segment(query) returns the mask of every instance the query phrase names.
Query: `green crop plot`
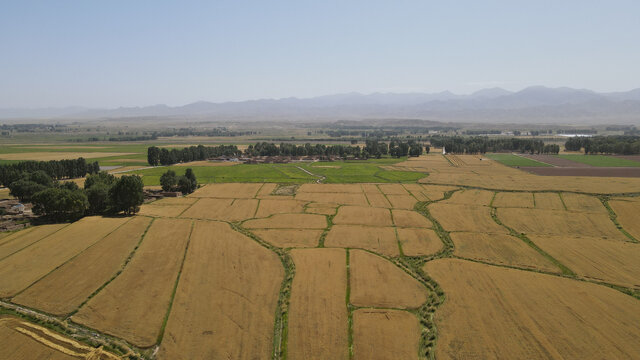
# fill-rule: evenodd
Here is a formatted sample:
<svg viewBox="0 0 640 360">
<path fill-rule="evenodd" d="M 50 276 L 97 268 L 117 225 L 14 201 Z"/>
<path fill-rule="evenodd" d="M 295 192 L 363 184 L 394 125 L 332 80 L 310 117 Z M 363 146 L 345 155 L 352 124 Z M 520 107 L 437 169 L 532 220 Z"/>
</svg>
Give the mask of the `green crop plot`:
<svg viewBox="0 0 640 360">
<path fill-rule="evenodd" d="M 550 165 L 527 158 L 511 154 L 501 154 L 493 153 L 491 154 L 486 154 L 486 157 L 499 162 L 505 165 L 515 167 L 513 166 L 524 167 L 549 167 Z"/>
<path fill-rule="evenodd" d="M 306 163 L 272 164 L 240 164 L 232 166 L 197 166 L 191 167 L 200 183 L 245 182 L 307 183 L 315 182 L 322 178 L 322 183 L 363 183 L 367 182 L 382 183 L 414 182 L 427 175 L 423 173 L 404 171 L 387 170 L 380 167 L 398 162 L 405 159 L 373 159 L 365 161 L 345 161 Z M 169 166 L 130 172 L 142 175 L 145 185 L 159 185 L 159 179 L 162 174 L 170 169 L 182 175 L 187 167 L 181 166 Z"/>
<path fill-rule="evenodd" d="M 612 156 L 598 155 L 567 154 L 565 155 L 557 155 L 557 157 L 577 162 L 586 164 L 597 167 L 640 167 L 640 162 Z"/>
</svg>

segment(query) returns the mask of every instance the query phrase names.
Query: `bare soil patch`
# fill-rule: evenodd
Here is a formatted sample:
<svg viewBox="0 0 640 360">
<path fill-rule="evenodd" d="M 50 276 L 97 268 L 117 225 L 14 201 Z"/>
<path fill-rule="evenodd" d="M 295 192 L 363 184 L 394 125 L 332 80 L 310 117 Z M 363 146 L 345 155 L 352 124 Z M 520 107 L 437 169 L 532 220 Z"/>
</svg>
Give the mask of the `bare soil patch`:
<svg viewBox="0 0 640 360">
<path fill-rule="evenodd" d="M 607 177 L 630 178 L 636 178 L 640 177 L 640 168 L 614 167 L 598 167 L 576 168 L 565 168 L 543 167 L 520 167 L 521 170 L 537 175 L 546 176 L 561 176 L 584 177 Z M 556 187 L 562 191 L 566 188 L 564 187 Z M 625 190 L 619 188 L 619 192 L 624 192 Z"/>
<path fill-rule="evenodd" d="M 87 159 L 99 158 L 117 156 L 135 155 L 135 153 L 104 152 L 103 152 L 27 152 L 23 153 L 10 153 L 0 154 L 0 159 L 5 160 L 29 160 L 44 161 L 53 160 L 76 159 L 81 157 Z"/>
<path fill-rule="evenodd" d="M 521 154 L 520 156 L 528 158 L 551 165 L 555 167 L 574 168 L 591 168 L 592 166 L 587 164 L 573 161 L 564 158 L 556 157 L 552 155 L 541 155 Z"/>
<path fill-rule="evenodd" d="M 354 359 L 371 360 L 406 359 L 418 359 L 418 350 L 420 338 L 420 325 L 417 317 L 411 313 L 399 310 L 367 309 L 359 309 L 353 312 L 353 343 Z"/>
<path fill-rule="evenodd" d="M 346 258 L 346 252 L 342 249 L 295 249 L 291 252 L 296 268 L 296 273 L 292 286 L 289 310 L 288 353 L 288 358 L 293 360 L 320 359 L 348 359 L 348 322 L 347 307 L 345 303 L 347 283 Z"/>
<path fill-rule="evenodd" d="M 440 284 L 448 299 L 437 311 L 435 316 L 439 337 L 435 350 L 437 359 L 460 359 L 464 358 L 493 359 L 522 359 L 567 358 L 577 359 L 634 358 L 640 351 L 640 302 L 632 297 L 607 287 L 544 274 L 492 266 L 456 259 L 439 259 L 427 263 L 423 269 Z"/>
<path fill-rule="evenodd" d="M 427 290 L 421 283 L 389 261 L 381 257 L 362 250 L 350 250 L 350 279 L 351 291 L 350 302 L 354 305 L 364 307 L 400 308 L 404 309 L 420 307 L 427 299 Z"/>
</svg>

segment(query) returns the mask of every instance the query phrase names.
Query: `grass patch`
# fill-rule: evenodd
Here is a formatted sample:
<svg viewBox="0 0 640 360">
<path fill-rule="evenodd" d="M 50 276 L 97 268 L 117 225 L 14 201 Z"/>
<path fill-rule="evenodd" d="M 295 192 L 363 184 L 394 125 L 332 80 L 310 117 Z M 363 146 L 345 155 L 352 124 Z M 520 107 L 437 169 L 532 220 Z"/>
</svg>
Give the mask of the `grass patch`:
<svg viewBox="0 0 640 360">
<path fill-rule="evenodd" d="M 593 166 L 598 167 L 640 167 L 640 162 L 635 161 L 611 156 L 599 155 L 566 154 L 562 155 L 555 155 L 560 158 Z"/>
<path fill-rule="evenodd" d="M 325 177 L 324 183 L 393 183 L 408 182 L 413 183 L 427 175 L 419 172 L 387 170 L 380 166 L 396 163 L 405 159 L 374 159 L 365 161 L 344 161 L 305 163 L 275 164 L 240 164 L 233 166 L 222 167 L 200 166 L 191 167 L 200 183 L 204 184 L 211 183 L 225 183 L 244 182 L 249 183 L 262 182 L 296 184 L 303 183 L 315 183 L 319 178 L 309 174 L 300 169 L 304 169 L 316 175 Z M 131 172 L 143 176 L 144 185 L 159 185 L 159 177 L 169 169 L 174 171 L 178 174 L 183 174 L 186 167 L 168 166 L 170 167 L 159 167 Z M 322 167 L 329 164 L 336 167 Z"/>
<path fill-rule="evenodd" d="M 491 159 L 499 162 L 507 166 L 516 167 L 550 167 L 551 165 L 540 162 L 535 160 L 512 154 L 494 153 L 489 154 L 484 155 Z"/>
</svg>

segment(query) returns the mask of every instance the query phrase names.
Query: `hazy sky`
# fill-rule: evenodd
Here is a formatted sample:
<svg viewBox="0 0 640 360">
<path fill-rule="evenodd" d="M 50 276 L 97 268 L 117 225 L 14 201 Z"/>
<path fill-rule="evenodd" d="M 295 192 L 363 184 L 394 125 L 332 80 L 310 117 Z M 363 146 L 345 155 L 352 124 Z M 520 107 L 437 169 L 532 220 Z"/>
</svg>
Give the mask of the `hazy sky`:
<svg viewBox="0 0 640 360">
<path fill-rule="evenodd" d="M 222 101 L 258 98 L 303 97 L 346 92 L 434 92 L 448 90 L 459 93 L 468 93 L 481 88 L 499 86 L 514 91 L 530 85 L 566 86 L 604 91 L 628 90 L 640 86 L 640 1 L 597 0 L 413 1 L 394 0 L 250 1 L 81 1 L 16 1 L 0 0 L 0 107 L 90 106 L 95 107 L 140 106 L 158 104 L 181 105 L 199 100 Z"/>
</svg>

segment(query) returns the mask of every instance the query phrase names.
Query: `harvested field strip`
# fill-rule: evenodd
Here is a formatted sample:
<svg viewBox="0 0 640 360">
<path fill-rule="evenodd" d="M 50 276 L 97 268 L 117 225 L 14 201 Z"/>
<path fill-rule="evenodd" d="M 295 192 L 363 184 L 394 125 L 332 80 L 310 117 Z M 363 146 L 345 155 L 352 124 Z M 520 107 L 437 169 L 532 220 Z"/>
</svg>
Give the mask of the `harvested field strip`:
<svg viewBox="0 0 640 360">
<path fill-rule="evenodd" d="M 262 184 L 236 183 L 224 183 L 220 184 L 207 184 L 190 195 L 190 197 L 203 197 L 226 198 L 254 198 L 262 186 Z"/>
<path fill-rule="evenodd" d="M 215 220 L 232 221 L 241 221 L 247 219 L 253 218 L 256 212 L 259 200 L 255 199 L 225 199 L 203 198 L 186 210 L 180 217 L 187 218 Z"/>
<path fill-rule="evenodd" d="M 254 217 L 258 218 L 267 217 L 275 214 L 292 213 L 302 213 L 304 208 L 305 202 L 295 200 L 287 199 L 280 200 L 270 199 L 261 199 Z"/>
<path fill-rule="evenodd" d="M 296 249 L 291 251 L 296 268 L 296 276 L 293 282 L 289 312 L 288 359 L 345 359 L 349 358 L 348 343 L 348 315 L 345 303 L 347 284 L 347 274 L 345 266 L 346 257 L 344 249 Z"/>
<path fill-rule="evenodd" d="M 394 227 L 372 227 L 356 225 L 333 225 L 329 231 L 324 242 L 324 246 L 329 247 L 356 248 L 369 250 L 381 254 L 393 257 L 399 255 L 398 243 Z"/>
<path fill-rule="evenodd" d="M 373 226 L 392 226 L 392 220 L 389 210 L 381 208 L 350 206 L 343 206 L 338 209 L 337 214 L 333 219 L 334 224 L 364 225 Z"/>
<path fill-rule="evenodd" d="M 274 246 L 282 248 L 299 247 L 316 247 L 323 230 L 293 229 L 262 229 L 260 230 L 253 230 L 252 232 L 266 242 L 271 244 Z"/>
<path fill-rule="evenodd" d="M 378 187 L 383 194 L 388 195 L 409 195 L 408 191 L 400 184 L 382 184 L 378 185 Z"/>
<path fill-rule="evenodd" d="M 608 204 L 614 212 L 615 216 L 613 220 L 617 222 L 632 238 L 636 242 L 640 240 L 640 222 L 638 218 L 640 211 L 640 201 L 610 200 Z"/>
<path fill-rule="evenodd" d="M 13 234 L 3 240 L 0 246 L 0 260 L 5 258 L 31 245 L 65 227 L 67 224 L 56 224 L 54 225 L 43 225 L 30 228 Z"/>
<path fill-rule="evenodd" d="M 415 212 L 416 211 L 392 209 L 393 218 L 395 225 L 399 227 L 431 228 L 432 224 L 429 220 L 419 213 Z"/>
<path fill-rule="evenodd" d="M 155 344 L 162 325 L 164 316 L 170 304 L 172 294 L 188 241 L 192 225 L 190 220 L 174 219 L 156 219 L 152 225 L 132 260 L 122 273 L 100 292 L 86 303 L 71 319 L 76 322 L 84 325 L 124 339 L 139 347 L 149 347 Z"/>
<path fill-rule="evenodd" d="M 559 277 L 531 272 L 492 266 L 455 259 L 438 259 L 425 264 L 424 271 L 440 283 L 448 299 L 435 315 L 439 336 L 435 354 L 438 359 L 458 359 L 472 353 L 477 358 L 515 359 L 562 358 L 591 359 L 600 358 L 634 358 L 640 351 L 640 302 L 633 298 L 606 287 Z"/>
<path fill-rule="evenodd" d="M 80 253 L 129 220 L 128 218 L 116 218 L 86 217 L 56 232 L 42 240 L 5 259 L 0 262 L 0 298 L 13 296 Z"/>
<path fill-rule="evenodd" d="M 457 231 L 487 233 L 505 233 L 506 231 L 492 220 L 491 215 L 491 208 L 483 206 L 477 206 L 453 204 L 436 203 L 428 206 L 430 213 L 442 226 L 446 231 Z M 518 209 L 509 209 L 509 211 L 514 210 Z"/>
<path fill-rule="evenodd" d="M 396 209 L 405 209 L 409 210 L 413 208 L 417 202 L 417 201 L 413 196 L 409 195 L 386 195 L 387 200 L 391 203 L 392 207 Z"/>
<path fill-rule="evenodd" d="M 139 215 L 143 215 L 155 217 L 176 217 L 183 213 L 187 209 L 192 205 L 187 204 L 183 205 L 156 205 L 148 204 L 146 205 L 142 205 L 139 212 Z"/>
<path fill-rule="evenodd" d="M 534 199 L 532 193 L 522 192 L 498 192 L 495 197 L 492 204 L 493 207 L 506 208 L 534 208 Z"/>
<path fill-rule="evenodd" d="M 604 240 L 599 238 L 560 236 L 530 235 L 531 240 L 537 244 L 555 258 L 568 266 L 579 276 L 597 281 L 640 290 L 640 245 L 627 242 Z"/>
<path fill-rule="evenodd" d="M 562 193 L 562 199 L 568 211 L 588 212 L 601 213 L 607 213 L 607 209 L 603 205 L 601 201 L 597 197 L 588 195 L 569 193 Z"/>
<path fill-rule="evenodd" d="M 441 250 L 443 248 L 443 244 L 436 232 L 432 229 L 414 228 L 398 228 L 396 229 L 399 242 L 401 245 L 404 256 L 424 256 L 434 254 Z"/>
<path fill-rule="evenodd" d="M 558 193 L 534 193 L 534 201 L 536 209 L 557 210 L 565 210 L 564 205 Z"/>
<path fill-rule="evenodd" d="M 41 310 L 56 315 L 68 314 L 76 309 L 92 294 L 115 275 L 120 270 L 150 224 L 151 219 L 144 217 L 136 217 L 114 231 L 99 242 L 37 282 L 14 298 L 13 302 Z"/>
<path fill-rule="evenodd" d="M 358 193 L 362 193 L 363 190 L 359 184 L 303 184 L 298 188 L 298 193 Z"/>
<path fill-rule="evenodd" d="M 567 235 L 573 235 L 599 237 L 618 239 L 624 241 L 625 237 L 621 234 L 610 219 L 606 214 L 578 213 L 562 211 L 535 209 L 497 209 L 497 218 L 506 225 L 519 233 L 532 234 Z"/>
<path fill-rule="evenodd" d="M 268 218 L 247 220 L 243 223 L 243 227 L 250 229 L 325 229 L 327 226 L 327 221 L 326 216 L 313 214 L 277 214 Z"/>
<path fill-rule="evenodd" d="M 403 187 L 413 196 L 419 201 L 428 201 L 430 200 L 423 188 L 420 184 L 403 184 Z"/>
<path fill-rule="evenodd" d="M 443 204 L 459 204 L 479 206 L 481 205 L 488 206 L 493 198 L 494 192 L 482 190 L 474 189 L 467 189 L 455 192 L 451 197 L 445 201 L 442 201 Z"/>
<path fill-rule="evenodd" d="M 354 339 L 353 344 L 353 359 L 371 360 L 404 359 L 418 359 L 418 351 L 420 339 L 420 325 L 417 317 L 409 312 L 398 310 L 374 309 L 357 309 L 353 314 Z"/>
<path fill-rule="evenodd" d="M 367 206 L 368 204 L 367 198 L 365 197 L 364 193 L 304 193 L 298 192 L 296 196 L 295 195 L 296 200 L 310 201 L 312 202 L 325 203 L 345 205 L 352 205 Z"/>
<path fill-rule="evenodd" d="M 379 192 L 366 192 L 365 195 L 370 206 L 374 207 L 389 208 L 391 207 L 391 205 L 387 199 L 386 196 Z"/>
<path fill-rule="evenodd" d="M 198 198 L 186 197 L 178 197 L 172 198 L 168 197 L 152 202 L 152 204 L 157 206 L 160 205 L 167 205 L 171 206 L 184 205 L 191 205 L 198 201 Z"/>
<path fill-rule="evenodd" d="M 381 257 L 362 250 L 350 250 L 350 303 L 356 306 L 364 307 L 399 308 L 403 309 L 420 307 L 427 299 L 427 290 L 422 284 L 389 261 Z"/>
<path fill-rule="evenodd" d="M 520 239 L 516 237 L 504 234 L 466 233 L 463 232 L 459 233 L 452 233 L 451 237 L 455 245 L 454 254 L 461 257 L 495 264 L 539 270 L 550 272 L 561 273 L 560 269 L 552 262 Z"/>
<path fill-rule="evenodd" d="M 274 190 L 276 190 L 277 184 L 271 183 L 266 183 L 262 185 L 262 186 L 258 191 L 256 195 L 257 198 L 267 198 L 271 197 Z"/>
<path fill-rule="evenodd" d="M 218 359 L 242 359 L 269 358 L 273 343 L 274 316 L 278 300 L 278 294 L 284 273 L 281 263 L 277 255 L 245 236 L 232 230 L 228 224 L 212 222 L 196 222 L 171 311 L 158 355 L 158 359 L 199 358 L 205 354 L 209 357 Z"/>
<path fill-rule="evenodd" d="M 52 332 L 47 329 L 40 326 L 29 323 L 18 318 L 5 316 L 0 318 L 0 349 L 2 349 L 1 359 L 48 359 L 57 360 L 82 358 L 100 360 L 116 360 L 120 358 L 99 348 L 95 348 L 84 345 L 70 338 L 64 337 Z"/>
</svg>

